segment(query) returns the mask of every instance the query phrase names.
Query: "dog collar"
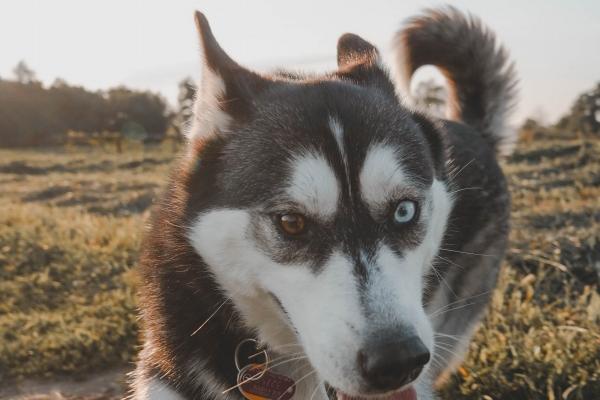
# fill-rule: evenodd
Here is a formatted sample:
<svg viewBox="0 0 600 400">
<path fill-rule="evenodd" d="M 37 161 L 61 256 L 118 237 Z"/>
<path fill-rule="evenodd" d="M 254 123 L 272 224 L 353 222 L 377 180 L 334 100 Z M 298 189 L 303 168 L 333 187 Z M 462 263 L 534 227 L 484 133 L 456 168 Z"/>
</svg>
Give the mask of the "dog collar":
<svg viewBox="0 0 600 400">
<path fill-rule="evenodd" d="M 264 347 L 260 346 L 257 340 L 248 338 L 241 341 L 237 346 L 235 351 L 234 360 L 235 365 L 238 372 L 237 379 L 237 385 L 223 392 L 224 393 L 235 388 L 237 388 L 244 398 L 248 400 L 290 400 L 294 396 L 296 389 L 295 381 L 287 376 L 275 373 L 271 370 L 275 365 L 271 367 L 271 360 L 267 351 Z M 253 354 L 242 361 L 241 354 L 242 348 L 250 345 L 254 350 Z M 261 354 L 263 357 L 262 363 L 253 362 L 252 360 L 260 356 Z"/>
</svg>

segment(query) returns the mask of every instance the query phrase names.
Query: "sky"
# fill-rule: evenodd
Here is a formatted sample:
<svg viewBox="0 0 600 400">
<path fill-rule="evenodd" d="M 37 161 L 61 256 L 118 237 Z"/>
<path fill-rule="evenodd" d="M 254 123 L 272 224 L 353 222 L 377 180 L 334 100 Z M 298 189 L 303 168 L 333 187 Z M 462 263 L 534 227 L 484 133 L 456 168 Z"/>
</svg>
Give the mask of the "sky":
<svg viewBox="0 0 600 400">
<path fill-rule="evenodd" d="M 430 1 L 392 0 L 349 1 L 345 0 L 255 0 L 251 1 L 211 0 L 78 0 L 0 0 L 0 78 L 10 78 L 17 62 L 24 59 L 46 85 L 58 78 L 93 89 L 103 89 L 121 84 L 162 93 L 173 106 L 176 101 L 178 82 L 187 75 L 199 80 L 201 70 L 198 41 L 193 21 L 193 11 L 197 9 L 205 13 L 221 46 L 241 64 L 258 71 L 266 71 L 278 67 L 320 71 L 334 67 L 337 37 L 346 32 L 353 32 L 376 44 L 387 60 L 393 34 L 405 19 L 425 8 L 446 3 Z M 516 62 L 520 80 L 520 102 L 512 121 L 516 124 L 530 115 L 552 123 L 566 112 L 578 94 L 593 87 L 600 79 L 600 0 L 560 0 L 502 1 L 463 0 L 449 3 L 477 15 L 495 31 Z M 422 79 L 433 75 L 431 70 L 420 74 Z"/>
</svg>

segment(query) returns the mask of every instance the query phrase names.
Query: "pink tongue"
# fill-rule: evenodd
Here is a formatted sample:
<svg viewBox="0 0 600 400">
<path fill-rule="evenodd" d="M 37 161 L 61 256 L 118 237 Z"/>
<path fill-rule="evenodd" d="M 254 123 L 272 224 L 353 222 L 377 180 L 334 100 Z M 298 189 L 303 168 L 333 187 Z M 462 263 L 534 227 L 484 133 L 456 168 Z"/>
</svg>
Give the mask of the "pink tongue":
<svg viewBox="0 0 600 400">
<path fill-rule="evenodd" d="M 380 399 L 391 400 L 417 400 L 417 396 L 416 392 L 414 388 L 411 387 L 402 391 L 391 394 L 384 398 L 383 397 Z M 361 397 L 357 397 L 349 396 L 343 393 L 337 392 L 337 400 L 365 400 Z"/>
</svg>

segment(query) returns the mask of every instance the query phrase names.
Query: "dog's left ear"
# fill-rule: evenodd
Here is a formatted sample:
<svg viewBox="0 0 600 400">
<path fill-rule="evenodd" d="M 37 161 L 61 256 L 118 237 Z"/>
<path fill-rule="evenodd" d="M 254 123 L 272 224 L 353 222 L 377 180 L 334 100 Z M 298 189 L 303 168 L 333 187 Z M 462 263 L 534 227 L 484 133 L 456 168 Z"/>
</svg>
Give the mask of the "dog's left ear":
<svg viewBox="0 0 600 400">
<path fill-rule="evenodd" d="M 355 34 L 347 33 L 339 38 L 337 46 L 337 61 L 339 70 L 337 72 L 338 76 L 349 79 L 361 85 L 376 86 L 393 95 L 395 94 L 395 90 L 394 86 L 381 62 L 381 58 L 379 52 L 375 46 Z"/>
<path fill-rule="evenodd" d="M 338 38 L 337 51 L 337 62 L 340 69 L 346 68 L 353 65 L 377 62 L 379 58 L 379 53 L 376 47 L 355 34 L 347 33 Z"/>
<path fill-rule="evenodd" d="M 227 55 L 215 38 L 206 17 L 198 11 L 194 14 L 200 41 L 203 59 L 203 67 L 201 80 L 197 94 L 194 120 L 187 137 L 192 141 L 196 139 L 206 139 L 216 134 L 227 133 L 231 131 L 234 125 L 248 119 L 253 112 L 253 99 L 274 82 L 241 66 Z"/>
</svg>

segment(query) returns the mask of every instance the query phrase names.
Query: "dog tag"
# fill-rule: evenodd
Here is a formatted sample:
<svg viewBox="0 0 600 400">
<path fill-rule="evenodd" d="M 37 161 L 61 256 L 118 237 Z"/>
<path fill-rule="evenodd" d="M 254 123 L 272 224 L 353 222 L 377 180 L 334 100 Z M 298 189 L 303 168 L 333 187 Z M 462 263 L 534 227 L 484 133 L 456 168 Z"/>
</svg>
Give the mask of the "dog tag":
<svg viewBox="0 0 600 400">
<path fill-rule="evenodd" d="M 288 400 L 292 398 L 295 393 L 296 388 L 293 380 L 285 376 L 274 373 L 270 371 L 264 371 L 264 365 L 258 364 L 251 364 L 242 370 L 238 377 L 239 390 L 246 400 Z"/>
</svg>

